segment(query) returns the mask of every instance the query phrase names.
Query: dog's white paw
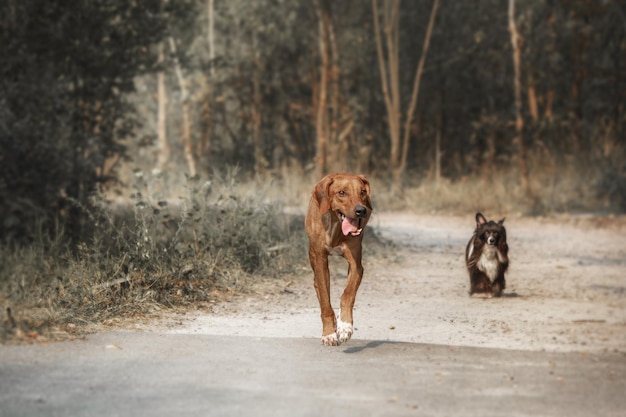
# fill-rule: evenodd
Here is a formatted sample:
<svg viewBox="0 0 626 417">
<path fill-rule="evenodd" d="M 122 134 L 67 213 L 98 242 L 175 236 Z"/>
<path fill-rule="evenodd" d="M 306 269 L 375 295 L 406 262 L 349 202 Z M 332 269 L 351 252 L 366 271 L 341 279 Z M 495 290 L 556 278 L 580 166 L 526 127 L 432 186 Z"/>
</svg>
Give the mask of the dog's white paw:
<svg viewBox="0 0 626 417">
<path fill-rule="evenodd" d="M 325 336 L 322 336 L 321 341 L 322 345 L 327 346 L 338 346 L 339 344 L 337 336 L 337 333 L 333 333 Z"/>
<path fill-rule="evenodd" d="M 493 294 L 490 292 L 478 292 L 480 293 L 476 293 L 470 294 L 471 297 L 478 298 L 489 299 L 493 297 Z"/>
<path fill-rule="evenodd" d="M 340 320 L 337 320 L 337 335 L 340 342 L 340 343 L 344 343 L 348 341 L 351 337 L 353 333 L 353 325 L 350 323 L 344 322 Z"/>
</svg>

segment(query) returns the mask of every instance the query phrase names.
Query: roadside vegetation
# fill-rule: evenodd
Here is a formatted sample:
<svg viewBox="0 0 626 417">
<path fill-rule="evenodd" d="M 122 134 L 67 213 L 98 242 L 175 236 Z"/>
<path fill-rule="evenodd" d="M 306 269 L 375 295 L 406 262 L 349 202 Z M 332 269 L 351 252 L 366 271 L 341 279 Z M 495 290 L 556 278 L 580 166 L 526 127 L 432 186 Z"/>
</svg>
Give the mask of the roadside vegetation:
<svg viewBox="0 0 626 417">
<path fill-rule="evenodd" d="M 165 308 L 198 306 L 226 292 L 247 291 L 255 281 L 308 272 L 303 216 L 312 188 L 324 173 L 348 171 L 367 175 L 372 184 L 374 209 L 467 214 L 477 210 L 515 215 L 546 215 L 566 213 L 623 214 L 626 210 L 626 120 L 624 71 L 626 44 L 623 7 L 614 1 L 532 2 L 480 0 L 473 2 L 328 1 L 270 0 L 90 1 L 71 3 L 54 0 L 0 1 L 0 148 L 0 341 L 74 337 L 111 320 L 149 316 Z M 365 249 L 385 254 L 386 247 L 371 229 Z"/>
<path fill-rule="evenodd" d="M 303 225 L 304 213 L 314 181 L 299 175 L 286 176 L 281 179 L 239 181 L 237 170 L 209 179 L 189 178 L 175 191 L 163 182 L 163 173 L 135 170 L 130 181 L 134 186 L 115 193 L 92 196 L 83 228 L 89 229 L 89 239 L 77 241 L 68 238 L 61 227 L 53 234 L 42 232 L 34 236 L 29 244 L 10 242 L 0 245 L 0 304 L 3 309 L 0 342 L 19 343 L 80 337 L 105 325 L 129 319 L 155 318 L 168 309 L 198 309 L 227 295 L 249 291 L 259 279 L 308 279 L 310 275 L 306 252 L 308 245 Z M 520 191 L 504 186 L 505 172 L 498 181 L 490 177 L 469 179 L 461 184 L 423 180 L 407 187 L 402 195 L 394 195 L 379 178 L 371 177 L 375 211 L 401 210 L 413 212 L 463 214 L 486 209 L 498 214 L 527 214 L 537 206 Z M 537 187 L 537 197 L 543 208 L 540 214 L 573 212 L 594 200 L 596 214 L 609 214 L 601 200 L 594 195 L 594 187 L 578 187 L 565 192 L 572 179 L 554 178 L 554 188 Z M 365 249 L 369 256 L 388 256 L 391 245 L 378 237 L 373 224 L 366 235 Z"/>
<path fill-rule="evenodd" d="M 199 305 L 219 296 L 220 292 L 246 291 L 252 281 L 259 277 L 278 277 L 295 272 L 304 265 L 305 239 L 302 216 L 287 215 L 279 204 L 266 201 L 265 191 L 261 185 L 252 193 L 237 185 L 233 177 L 208 181 L 189 179 L 182 195 L 175 199 L 166 199 L 162 193 L 150 191 L 160 178 L 138 171 L 134 173 L 136 186 L 130 196 L 130 201 L 111 203 L 98 196 L 89 209 L 90 240 L 69 244 L 61 229 L 52 241 L 43 233 L 28 245 L 0 245 L 0 302 L 4 309 L 3 325 L 0 329 L 0 340 L 35 340 L 70 337 L 82 334 L 97 325 L 121 318 L 147 316 L 166 308 Z"/>
</svg>

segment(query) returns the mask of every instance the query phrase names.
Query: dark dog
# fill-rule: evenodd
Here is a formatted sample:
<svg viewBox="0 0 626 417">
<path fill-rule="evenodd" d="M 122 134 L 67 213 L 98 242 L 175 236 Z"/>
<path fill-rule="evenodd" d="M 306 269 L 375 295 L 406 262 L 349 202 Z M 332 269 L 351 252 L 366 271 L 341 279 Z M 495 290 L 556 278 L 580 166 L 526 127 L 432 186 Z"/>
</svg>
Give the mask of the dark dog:
<svg viewBox="0 0 626 417">
<path fill-rule="evenodd" d="M 481 213 L 476 213 L 476 229 L 466 248 L 466 263 L 470 278 L 470 295 L 474 294 L 486 297 L 501 296 L 505 286 L 505 273 L 509 265 L 508 252 L 508 247 L 506 239 L 506 231 L 503 225 L 504 218 L 497 222 L 492 220 L 488 221 Z"/>
<path fill-rule="evenodd" d="M 306 231 L 310 242 L 309 251 L 310 262 L 314 273 L 314 284 L 321 310 L 321 317 L 323 326 L 322 337 L 322 345 L 335 346 L 350 339 L 353 332 L 353 308 L 357 292 L 363 275 L 362 258 L 362 246 L 363 232 L 372 211 L 370 200 L 370 185 L 363 175 L 341 174 L 326 175 L 314 188 L 305 221 Z M 330 276 L 328 259 L 329 255 L 339 255 L 344 257 L 349 264 L 347 284 L 340 301 L 340 312 L 336 318 L 330 299 Z"/>
</svg>

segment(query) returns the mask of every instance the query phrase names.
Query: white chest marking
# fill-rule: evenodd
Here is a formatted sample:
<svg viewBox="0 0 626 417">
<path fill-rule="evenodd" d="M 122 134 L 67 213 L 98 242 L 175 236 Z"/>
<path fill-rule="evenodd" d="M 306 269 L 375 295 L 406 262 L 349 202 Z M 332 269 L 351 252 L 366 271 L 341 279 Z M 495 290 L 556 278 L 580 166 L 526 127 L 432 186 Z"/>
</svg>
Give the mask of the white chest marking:
<svg viewBox="0 0 626 417">
<path fill-rule="evenodd" d="M 485 273 L 492 282 L 494 281 L 497 276 L 498 272 L 498 256 L 496 247 L 489 245 L 485 245 L 483 249 L 482 253 L 477 262 L 477 266 L 479 270 Z"/>
</svg>

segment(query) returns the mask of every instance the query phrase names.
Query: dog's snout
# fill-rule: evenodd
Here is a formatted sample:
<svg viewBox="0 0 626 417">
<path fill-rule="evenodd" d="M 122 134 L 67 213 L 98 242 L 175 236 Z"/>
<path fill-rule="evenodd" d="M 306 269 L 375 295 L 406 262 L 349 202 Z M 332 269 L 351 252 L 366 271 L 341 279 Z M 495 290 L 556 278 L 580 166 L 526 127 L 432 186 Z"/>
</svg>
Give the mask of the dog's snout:
<svg viewBox="0 0 626 417">
<path fill-rule="evenodd" d="M 487 243 L 490 245 L 494 245 L 496 241 L 495 237 L 491 236 L 489 236 L 487 240 Z"/>
<path fill-rule="evenodd" d="M 355 211 L 356 216 L 360 218 L 363 218 L 367 216 L 367 208 L 361 205 L 357 205 L 359 206 L 356 206 Z"/>
</svg>

